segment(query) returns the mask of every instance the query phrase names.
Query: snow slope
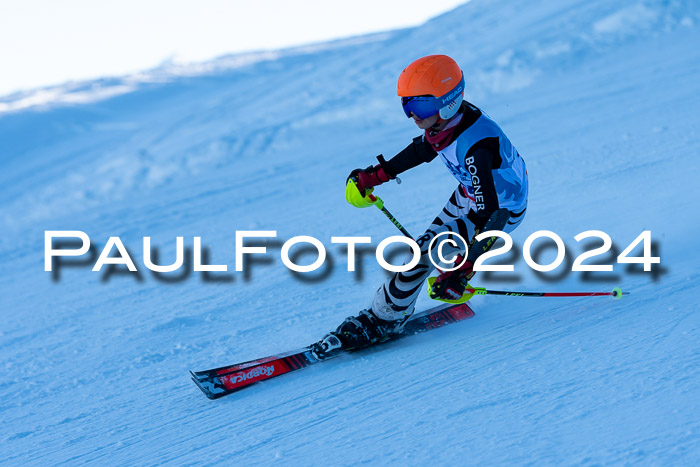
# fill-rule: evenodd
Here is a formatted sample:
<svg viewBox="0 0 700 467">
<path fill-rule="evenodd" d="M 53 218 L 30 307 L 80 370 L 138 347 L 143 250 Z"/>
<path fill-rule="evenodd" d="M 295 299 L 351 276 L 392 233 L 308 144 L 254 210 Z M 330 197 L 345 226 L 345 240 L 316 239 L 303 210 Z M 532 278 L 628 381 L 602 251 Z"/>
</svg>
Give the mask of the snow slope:
<svg viewBox="0 0 700 467">
<path fill-rule="evenodd" d="M 355 464 L 361 462 L 503 464 L 609 464 L 696 465 L 700 456 L 698 346 L 697 187 L 699 156 L 700 9 L 695 1 L 535 1 L 475 0 L 418 28 L 253 57 L 228 57 L 200 68 L 87 83 L 3 98 L 0 108 L 0 265 L 0 363 L 4 372 L 0 384 L 0 451 L 5 463 L 137 464 L 176 463 Z M 501 123 L 527 162 L 531 194 L 526 222 L 512 235 L 519 246 L 535 230 L 549 229 L 563 237 L 574 257 L 581 251 L 572 236 L 591 228 L 607 231 L 620 251 L 646 228 L 658 243 L 662 266 L 657 275 L 628 272 L 623 266 L 585 282 L 580 273 L 535 275 L 519 260 L 516 275 L 481 277 L 482 286 L 528 290 L 607 290 L 618 284 L 633 293 L 624 300 L 574 299 L 474 298 L 475 319 L 307 369 L 212 403 L 189 381 L 188 370 L 219 366 L 309 344 L 367 303 L 385 275 L 370 255 L 364 256 L 362 274 L 347 273 L 342 249 L 330 244 L 330 236 L 371 235 L 375 244 L 396 231 L 376 210 L 355 210 L 343 201 L 343 182 L 350 169 L 371 164 L 377 153 L 395 154 L 418 133 L 402 112 L 394 94 L 397 75 L 411 60 L 427 53 L 446 53 L 459 60 L 467 77 L 467 97 Z M 141 275 L 92 273 L 90 261 L 61 269 L 58 279 L 43 270 L 44 230 L 84 230 L 100 249 L 110 236 L 119 236 L 133 255 Z M 403 183 L 379 188 L 388 208 L 417 236 L 441 208 L 456 183 L 438 161 L 403 175 Z M 228 265 L 229 273 L 158 278 L 142 266 L 141 240 L 150 235 L 164 263 L 173 260 L 178 234 L 191 250 L 193 236 L 201 236 L 213 263 Z M 334 267 L 299 278 L 289 273 L 278 258 L 281 241 L 296 235 L 313 235 L 326 243 Z M 271 254 L 248 265 L 247 274 L 235 273 L 234 231 L 277 229 L 280 242 L 267 244 Z"/>
</svg>

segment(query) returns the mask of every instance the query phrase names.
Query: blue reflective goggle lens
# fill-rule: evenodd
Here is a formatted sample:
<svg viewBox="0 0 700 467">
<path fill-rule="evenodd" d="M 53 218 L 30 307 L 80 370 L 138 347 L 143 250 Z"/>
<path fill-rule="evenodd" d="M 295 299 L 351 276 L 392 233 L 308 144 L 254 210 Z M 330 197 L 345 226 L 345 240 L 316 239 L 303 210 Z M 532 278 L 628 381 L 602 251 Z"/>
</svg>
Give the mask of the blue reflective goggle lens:
<svg viewBox="0 0 700 467">
<path fill-rule="evenodd" d="M 432 96 L 419 96 L 415 97 L 402 97 L 401 100 L 402 106 L 406 116 L 410 118 L 412 113 L 420 119 L 424 119 L 432 116 L 438 113 L 439 110 L 436 106 L 436 98 Z"/>
<path fill-rule="evenodd" d="M 456 99 L 460 93 L 464 93 L 464 77 L 463 73 L 460 81 L 456 87 L 444 95 L 437 98 L 429 95 L 410 97 L 402 97 L 401 100 L 404 112 L 410 118 L 412 113 L 420 119 L 424 119 L 436 114 L 440 111 L 440 109 Z"/>
</svg>

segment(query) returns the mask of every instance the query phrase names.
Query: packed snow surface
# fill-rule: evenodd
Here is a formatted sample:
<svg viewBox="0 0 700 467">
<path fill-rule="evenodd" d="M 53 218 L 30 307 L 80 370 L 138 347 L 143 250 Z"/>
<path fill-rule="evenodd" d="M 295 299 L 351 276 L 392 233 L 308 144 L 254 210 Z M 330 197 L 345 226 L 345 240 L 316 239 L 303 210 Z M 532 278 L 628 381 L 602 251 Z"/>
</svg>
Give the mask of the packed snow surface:
<svg viewBox="0 0 700 467">
<path fill-rule="evenodd" d="M 698 465 L 700 440 L 698 185 L 700 161 L 700 7 L 696 1 L 537 1 L 475 0 L 420 27 L 309 47 L 221 59 L 194 69 L 158 70 L 137 76 L 78 83 L 0 98 L 0 275 L 1 453 L 6 464 L 100 463 L 106 465 L 169 463 L 322 463 L 613 464 Z M 518 254 L 505 257 L 515 263 L 515 273 L 478 274 L 475 284 L 497 289 L 567 291 L 608 290 L 617 285 L 632 293 L 623 300 L 476 297 L 474 319 L 309 368 L 215 401 L 207 400 L 189 379 L 188 369 L 200 370 L 293 349 L 310 343 L 366 305 L 385 276 L 369 251 L 357 273 L 347 272 L 344 250 L 330 242 L 331 236 L 372 236 L 374 246 L 397 231 L 376 209 L 356 210 L 343 201 L 344 180 L 351 169 L 372 164 L 377 154 L 394 155 L 420 133 L 402 113 L 395 91 L 396 76 L 412 59 L 443 52 L 460 61 L 466 75 L 467 97 L 501 124 L 527 163 L 531 188 L 527 218 L 512 235 L 520 250 L 529 234 L 546 228 L 564 238 L 571 258 L 553 273 L 534 274 Z M 418 236 L 442 207 L 457 183 L 437 159 L 376 190 L 408 230 Z M 571 273 L 571 261 L 584 250 L 572 237 L 593 228 L 610 234 L 618 254 L 645 229 L 650 231 L 662 263 L 647 274 L 616 264 L 613 273 Z M 98 255 L 111 236 L 121 237 L 140 272 L 128 275 L 123 267 L 92 273 L 95 258 L 76 258 L 53 274 L 44 270 L 44 231 L 79 230 L 88 233 Z M 329 259 L 319 272 L 293 275 L 280 262 L 280 244 L 295 235 L 311 235 L 326 243 Z M 235 231 L 276 229 L 278 237 L 240 273 L 235 271 Z M 163 265 L 175 261 L 175 237 L 184 236 L 187 263 L 178 273 L 156 276 L 143 266 L 142 238 L 149 236 Z M 191 273 L 194 236 L 202 237 L 208 263 L 228 265 L 228 273 Z M 308 265 L 315 257 L 307 250 L 297 260 Z M 424 295 L 418 308 L 432 305 Z"/>
</svg>

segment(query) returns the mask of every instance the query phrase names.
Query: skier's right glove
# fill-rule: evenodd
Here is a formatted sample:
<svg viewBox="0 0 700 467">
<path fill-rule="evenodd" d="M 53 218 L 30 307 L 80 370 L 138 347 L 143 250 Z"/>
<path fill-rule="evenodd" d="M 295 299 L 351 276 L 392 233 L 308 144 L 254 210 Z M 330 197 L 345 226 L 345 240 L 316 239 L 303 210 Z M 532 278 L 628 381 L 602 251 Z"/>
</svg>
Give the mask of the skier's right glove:
<svg viewBox="0 0 700 467">
<path fill-rule="evenodd" d="M 356 169 L 351 172 L 346 181 L 346 201 L 356 207 L 366 207 L 371 206 L 374 202 L 369 195 L 372 193 L 374 187 L 396 178 L 389 175 L 382 163 L 386 163 L 380 155 L 380 164 L 374 166 L 370 166 L 365 169 Z"/>
<path fill-rule="evenodd" d="M 372 195 L 373 188 L 365 189 L 363 194 L 359 189 L 356 181 L 351 178 L 349 178 L 346 184 L 345 195 L 347 202 L 355 207 L 362 208 L 369 207 L 376 203 L 378 199 Z"/>
<path fill-rule="evenodd" d="M 358 190 L 364 197 L 367 190 L 391 180 L 391 179 L 380 165 L 375 166 L 370 166 L 364 169 L 354 169 L 347 178 L 347 181 L 352 180 L 356 183 Z"/>
</svg>

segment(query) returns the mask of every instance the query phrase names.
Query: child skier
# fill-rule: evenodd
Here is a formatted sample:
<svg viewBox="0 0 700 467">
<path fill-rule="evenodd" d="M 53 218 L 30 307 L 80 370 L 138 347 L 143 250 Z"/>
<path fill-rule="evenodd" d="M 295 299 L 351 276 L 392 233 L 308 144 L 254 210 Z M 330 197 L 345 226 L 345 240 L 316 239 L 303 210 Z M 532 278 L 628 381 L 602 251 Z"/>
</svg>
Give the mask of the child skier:
<svg viewBox="0 0 700 467">
<path fill-rule="evenodd" d="M 321 360 L 337 349 L 359 349 L 381 341 L 399 331 L 414 311 L 416 301 L 424 283 L 434 268 L 428 250 L 431 239 L 443 232 L 455 232 L 472 244 L 467 257 L 457 256 L 454 265 L 462 265 L 453 271 L 441 271 L 432 287 L 431 297 L 437 299 L 456 299 L 462 296 L 469 280 L 474 276 L 473 262 L 492 245 L 486 240 L 475 244 L 473 238 L 481 232 L 489 230 L 513 231 L 523 220 L 528 198 L 528 182 L 525 163 L 499 126 L 481 110 L 463 99 L 465 84 L 462 70 L 454 60 L 444 55 L 430 55 L 414 61 L 399 76 L 397 91 L 405 113 L 425 133 L 388 161 L 379 155 L 377 165 L 353 170 L 347 179 L 346 200 L 355 207 L 367 207 L 373 204 L 370 194 L 375 187 L 396 178 L 400 173 L 432 160 L 439 156 L 459 183 L 447 203 L 423 235 L 416 240 L 422 254 L 417 265 L 405 272 L 396 273 L 378 289 L 370 308 L 346 319 L 335 331 L 328 334 L 313 346 L 313 354 Z M 445 245 L 443 256 L 460 251 Z"/>
</svg>

